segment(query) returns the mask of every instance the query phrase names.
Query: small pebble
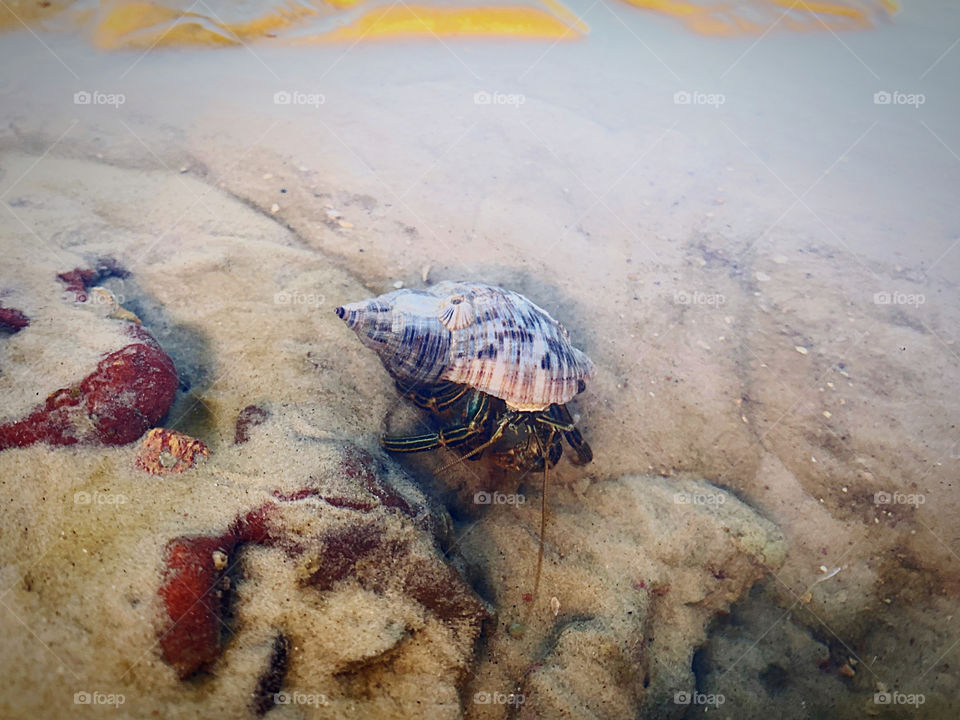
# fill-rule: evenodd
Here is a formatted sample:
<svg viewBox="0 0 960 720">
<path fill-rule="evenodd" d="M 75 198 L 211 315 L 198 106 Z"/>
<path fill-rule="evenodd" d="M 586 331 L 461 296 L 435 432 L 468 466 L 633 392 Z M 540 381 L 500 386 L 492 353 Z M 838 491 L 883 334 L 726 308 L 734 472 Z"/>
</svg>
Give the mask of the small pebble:
<svg viewBox="0 0 960 720">
<path fill-rule="evenodd" d="M 428 282 L 429 274 L 431 267 L 430 263 L 424 265 L 421 272 L 421 278 L 423 283 L 425 284 Z"/>
<path fill-rule="evenodd" d="M 555 596 L 551 598 L 551 608 L 555 616 L 557 616 L 561 607 L 559 599 Z"/>
<path fill-rule="evenodd" d="M 182 166 L 179 171 L 182 174 L 187 173 L 189 169 L 189 167 L 187 166 Z"/>
<path fill-rule="evenodd" d="M 339 220 L 338 223 L 340 227 L 345 228 L 350 228 L 354 227 L 353 223 L 343 220 Z"/>
<path fill-rule="evenodd" d="M 401 280 L 399 280 L 393 283 L 393 287 L 396 289 L 402 289 L 405 283 Z"/>
<path fill-rule="evenodd" d="M 808 350 L 806 347 L 800 346 L 795 346 L 795 350 L 799 353 L 803 355 L 804 355 L 808 354 Z"/>
<path fill-rule="evenodd" d="M 276 214 L 279 211 L 280 207 L 278 204 L 274 203 L 271 207 L 270 211 L 272 214 Z"/>
<path fill-rule="evenodd" d="M 525 626 L 521 623 L 515 622 L 510 624 L 508 628 L 508 633 L 512 638 L 517 639 L 522 638 L 525 631 Z"/>
<path fill-rule="evenodd" d="M 757 271 L 755 274 L 756 279 L 761 282 L 765 282 L 770 280 L 770 276 L 762 271 Z"/>
<path fill-rule="evenodd" d="M 822 413 L 824 417 L 828 419 L 832 417 L 832 415 L 828 410 L 827 412 L 826 410 Z"/>
<path fill-rule="evenodd" d="M 273 174 L 271 173 L 267 173 L 262 176 L 262 177 L 264 180 L 268 180 L 273 178 Z"/>
<path fill-rule="evenodd" d="M 781 264 L 785 264 L 788 262 L 788 258 L 783 255 L 775 255 L 772 259 L 774 263 Z"/>
<path fill-rule="evenodd" d="M 222 570 L 227 567 L 228 559 L 227 554 L 219 550 L 215 550 L 212 554 L 212 558 L 214 563 L 214 567 L 218 570 Z"/>
</svg>

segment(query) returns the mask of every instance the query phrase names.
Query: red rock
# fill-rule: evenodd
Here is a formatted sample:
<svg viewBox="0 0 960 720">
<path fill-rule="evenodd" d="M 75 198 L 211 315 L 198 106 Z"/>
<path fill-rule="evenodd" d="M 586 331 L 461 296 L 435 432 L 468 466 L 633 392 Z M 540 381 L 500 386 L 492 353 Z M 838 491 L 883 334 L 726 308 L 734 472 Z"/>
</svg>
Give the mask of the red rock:
<svg viewBox="0 0 960 720">
<path fill-rule="evenodd" d="M 320 538 L 322 549 L 319 555 L 320 561 L 318 569 L 309 578 L 308 583 L 320 590 L 329 590 L 339 581 L 351 574 L 356 564 L 362 559 L 377 552 L 383 544 L 382 531 L 372 524 L 362 522 L 335 528 Z"/>
<path fill-rule="evenodd" d="M 148 431 L 142 442 L 140 451 L 136 459 L 136 465 L 147 472 L 154 474 L 162 474 L 181 473 L 191 468 L 200 460 L 209 456 L 209 450 L 203 442 L 177 431 L 160 428 L 154 428 Z"/>
<path fill-rule="evenodd" d="M 180 678 L 184 679 L 203 669 L 219 657 L 221 620 L 225 606 L 225 590 L 222 583 L 226 568 L 219 567 L 214 553 L 219 552 L 229 558 L 237 544 L 237 538 L 228 532 L 222 537 L 185 537 L 177 538 L 168 543 L 164 554 L 166 571 L 159 593 L 165 607 L 168 621 L 159 640 L 165 657 L 176 669 Z"/>
<path fill-rule="evenodd" d="M 317 570 L 303 583 L 317 591 L 329 590 L 346 577 L 356 577 L 362 586 L 375 592 L 403 592 L 443 621 L 465 621 L 477 628 L 488 616 L 487 609 L 454 569 L 447 565 L 440 554 L 432 559 L 413 547 L 418 542 L 416 534 L 390 534 L 384 522 L 384 511 L 408 515 L 407 523 L 426 512 L 426 508 L 414 509 L 407 502 L 397 503 L 398 494 L 372 472 L 373 458 L 359 449 L 348 449 L 350 473 L 346 473 L 359 494 L 357 498 L 326 495 L 312 478 L 308 485 L 288 493 L 274 492 L 277 502 L 268 502 L 239 515 L 222 534 L 202 537 L 186 536 L 169 541 L 165 553 L 166 570 L 159 592 L 167 617 L 159 640 L 165 657 L 183 679 L 209 667 L 221 654 L 220 626 L 229 599 L 222 583 L 227 563 L 213 554 L 219 551 L 231 559 L 247 544 L 282 548 L 289 556 L 315 555 Z M 285 508 L 300 502 L 312 502 L 321 513 L 324 506 L 350 509 L 354 513 L 345 523 L 326 528 L 313 538 L 291 537 L 285 532 Z M 271 687 L 280 680 L 271 676 L 267 684 Z M 360 498 L 364 495 L 371 496 L 368 503 Z M 432 522 L 429 527 L 440 527 L 440 522 Z"/>
<path fill-rule="evenodd" d="M 488 612 L 482 603 L 453 568 L 447 564 L 428 563 L 423 560 L 418 560 L 405 571 L 402 580 L 404 592 L 413 598 L 439 618 L 446 621 L 455 620 L 468 620 L 478 625 L 488 617 Z"/>
<path fill-rule="evenodd" d="M 11 334 L 18 332 L 29 325 L 29 318 L 21 311 L 15 308 L 8 308 L 0 307 L 0 331 L 7 332 Z"/>
<path fill-rule="evenodd" d="M 137 341 L 105 356 L 93 372 L 76 385 L 54 391 L 42 405 L 25 418 L 0 426 L 0 450 L 43 442 L 54 445 L 67 445 L 77 443 L 125 444 L 134 441 L 164 416 L 173 402 L 178 384 L 176 371 L 169 357 L 149 334 L 139 326 L 131 325 L 126 330 Z"/>
<path fill-rule="evenodd" d="M 250 428 L 260 425 L 268 419 L 269 415 L 268 411 L 254 405 L 249 405 L 242 410 L 238 415 L 235 430 L 235 444 L 241 444 L 246 442 L 249 438 Z"/>
<path fill-rule="evenodd" d="M 65 283 L 67 290 L 74 293 L 76 302 L 86 302 L 87 298 L 86 290 L 92 286 L 110 277 L 124 278 L 129 276 L 129 272 L 122 267 L 112 258 L 102 258 L 97 261 L 96 268 L 76 268 L 70 271 L 58 274 L 57 278 Z"/>
<path fill-rule="evenodd" d="M 281 539 L 282 531 L 272 527 L 272 521 L 277 507 L 276 503 L 266 503 L 242 516 L 238 517 L 231 526 L 230 532 L 240 541 L 257 544 L 273 545 Z"/>
</svg>

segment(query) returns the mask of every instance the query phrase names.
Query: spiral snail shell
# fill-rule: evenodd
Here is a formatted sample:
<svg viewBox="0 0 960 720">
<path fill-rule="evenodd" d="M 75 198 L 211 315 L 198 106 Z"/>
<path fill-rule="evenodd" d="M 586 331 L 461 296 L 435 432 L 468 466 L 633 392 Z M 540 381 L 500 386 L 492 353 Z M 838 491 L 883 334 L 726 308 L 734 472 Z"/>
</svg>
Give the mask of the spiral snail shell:
<svg viewBox="0 0 960 720">
<path fill-rule="evenodd" d="M 414 387 L 450 382 L 466 385 L 503 400 L 510 409 L 535 412 L 570 400 L 582 389 L 582 382 L 593 374 L 593 364 L 587 356 L 570 343 L 567 331 L 544 310 L 519 293 L 483 283 L 443 281 L 423 290 L 403 289 L 336 308 L 336 312 L 358 336 L 362 343 L 376 352 L 389 373 L 399 382 Z"/>
</svg>

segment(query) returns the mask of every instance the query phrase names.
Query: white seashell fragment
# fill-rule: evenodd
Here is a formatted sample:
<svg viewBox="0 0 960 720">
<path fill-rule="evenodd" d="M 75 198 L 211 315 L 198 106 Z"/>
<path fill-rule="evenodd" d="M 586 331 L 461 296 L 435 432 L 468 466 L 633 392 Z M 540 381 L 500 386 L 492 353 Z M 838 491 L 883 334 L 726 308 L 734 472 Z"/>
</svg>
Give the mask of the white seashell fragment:
<svg viewBox="0 0 960 720">
<path fill-rule="evenodd" d="M 456 294 L 444 299 L 438 309 L 438 315 L 442 324 L 450 331 L 460 330 L 473 323 L 475 319 L 475 315 L 472 303 L 462 294 Z"/>
<path fill-rule="evenodd" d="M 566 330 L 544 310 L 517 293 L 483 283 L 443 281 L 425 290 L 400 289 L 374 298 L 336 308 L 336 313 L 356 332 L 362 343 L 376 352 L 392 377 L 409 387 L 451 382 L 467 385 L 504 400 L 512 410 L 535 411 L 570 401 L 580 390 L 582 381 L 592 376 L 593 365 L 589 358 L 570 343 Z"/>
</svg>

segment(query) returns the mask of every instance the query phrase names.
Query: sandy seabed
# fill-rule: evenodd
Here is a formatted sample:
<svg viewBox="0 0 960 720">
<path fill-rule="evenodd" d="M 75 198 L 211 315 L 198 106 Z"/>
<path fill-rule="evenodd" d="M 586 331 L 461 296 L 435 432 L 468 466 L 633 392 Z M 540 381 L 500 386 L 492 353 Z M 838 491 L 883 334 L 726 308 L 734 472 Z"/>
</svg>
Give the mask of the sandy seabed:
<svg viewBox="0 0 960 720">
<path fill-rule="evenodd" d="M 187 717 L 626 717 L 956 717 L 958 445 L 957 271 L 955 96 L 945 86 L 958 61 L 950 53 L 919 79 L 955 37 L 956 13 L 906 14 L 872 34 L 709 42 L 635 24 L 641 45 L 610 15 L 596 15 L 589 42 L 566 46 L 375 46 L 290 52 L 158 53 L 100 56 L 66 40 L 55 46 L 74 79 L 30 36 L 6 37 L 4 53 L 36 61 L 37 77 L 7 77 L 0 140 L 1 303 L 31 317 L 27 329 L 0 336 L 0 422 L 22 417 L 52 392 L 89 375 L 103 353 L 119 347 L 123 321 L 75 299 L 56 274 L 111 256 L 131 274 L 103 281 L 173 358 L 180 388 L 163 425 L 199 438 L 211 448 L 209 460 L 179 475 L 151 476 L 135 466 L 139 445 L 17 448 L 0 451 L 3 717 L 60 717 L 109 709 L 82 706 L 83 694 L 125 698 L 115 715 Z M 480 462 L 437 474 L 449 454 L 389 459 L 375 441 L 385 421 L 416 423 L 378 362 L 332 312 L 335 306 L 390 290 L 464 278 L 499 284 L 525 294 L 558 318 L 597 366 L 597 375 L 571 406 L 596 458 L 583 469 L 563 461 L 550 476 L 543 579 L 535 602 L 527 603 L 539 541 L 540 477 L 493 474 Z M 164 549 L 175 538 L 216 536 L 246 512 L 308 487 L 318 495 L 280 510 L 276 525 L 311 551 L 259 544 L 230 554 L 232 593 L 216 660 L 184 681 L 162 652 Z M 415 511 L 405 515 L 372 490 L 349 489 L 343 465 L 353 451 L 369 456 L 373 475 Z M 337 537 L 378 537 L 335 583 L 317 580 Z M 885 87 L 923 90 L 928 102 L 917 108 L 874 106 L 872 93 Z M 122 107 L 76 107 L 71 93 L 83 88 L 127 93 Z M 273 92 L 322 89 L 322 107 L 276 107 Z M 720 108 L 675 105 L 674 91 L 725 92 Z M 237 414 L 253 404 L 271 418 L 235 444 Z M 476 105 L 475 92 L 523 94 L 522 105 Z M 476 506 L 477 491 L 523 495 L 525 503 Z M 412 580 L 420 575 L 457 600 L 441 605 Z M 331 496 L 351 492 L 362 509 L 330 506 Z"/>
</svg>

